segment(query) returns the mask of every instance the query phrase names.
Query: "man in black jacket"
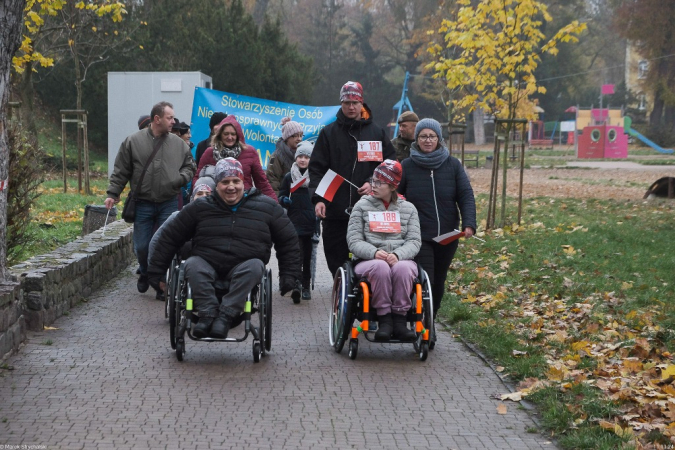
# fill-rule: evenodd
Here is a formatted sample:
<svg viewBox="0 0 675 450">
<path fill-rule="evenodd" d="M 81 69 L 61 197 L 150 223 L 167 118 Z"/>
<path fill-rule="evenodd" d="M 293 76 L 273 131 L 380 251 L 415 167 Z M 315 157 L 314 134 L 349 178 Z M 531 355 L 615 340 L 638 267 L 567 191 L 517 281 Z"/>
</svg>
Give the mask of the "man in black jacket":
<svg viewBox="0 0 675 450">
<path fill-rule="evenodd" d="M 376 167 L 384 160 L 396 158 L 395 150 L 390 141 L 385 130 L 373 123 L 371 111 L 363 101 L 363 90 L 360 83 L 349 81 L 342 88 L 340 94 L 341 108 L 337 114 L 337 120 L 322 129 L 317 139 L 309 166 L 310 178 L 310 191 L 314 192 L 329 168 L 360 188 L 356 188 L 346 182 L 341 185 L 330 202 L 316 195 L 313 196 L 316 216 L 323 220 L 323 235 L 324 251 L 329 269 L 334 276 L 339 267 L 348 259 L 349 251 L 346 239 L 350 210 L 362 196 L 371 192 L 371 187 L 368 181 Z M 359 148 L 369 148 L 367 153 Z"/>
<path fill-rule="evenodd" d="M 280 205 L 255 189 L 244 190 L 242 165 L 234 158 L 225 158 L 217 162 L 215 171 L 216 191 L 209 197 L 189 204 L 167 225 L 159 239 L 148 270 L 151 283 L 158 284 L 169 265 L 174 254 L 186 241 L 192 239 L 192 255 L 186 262 L 186 275 L 190 282 L 194 303 L 200 318 L 192 330 L 195 337 L 211 337 L 224 339 L 227 335 L 233 320 L 241 314 L 248 294 L 260 280 L 270 257 L 273 243 L 279 263 L 280 287 L 282 295 L 291 290 L 299 283 L 301 262 L 297 235 L 293 226 Z M 215 289 L 215 282 L 222 279 L 229 282 L 230 286 L 219 305 Z"/>
</svg>

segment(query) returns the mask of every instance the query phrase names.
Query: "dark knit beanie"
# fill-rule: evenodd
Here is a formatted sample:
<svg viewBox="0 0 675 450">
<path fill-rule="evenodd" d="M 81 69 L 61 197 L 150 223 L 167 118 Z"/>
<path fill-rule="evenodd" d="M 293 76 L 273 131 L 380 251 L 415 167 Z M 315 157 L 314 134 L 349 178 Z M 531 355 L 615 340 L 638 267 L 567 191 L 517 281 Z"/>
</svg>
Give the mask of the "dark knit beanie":
<svg viewBox="0 0 675 450">
<path fill-rule="evenodd" d="M 214 112 L 211 117 L 210 119 L 209 126 L 210 130 L 213 130 L 215 126 L 217 126 L 223 119 L 227 117 L 227 114 L 223 112 Z"/>
<path fill-rule="evenodd" d="M 148 115 L 141 115 L 138 121 L 138 126 L 139 130 L 142 130 L 146 128 L 150 125 L 151 121 L 151 117 Z"/>
</svg>

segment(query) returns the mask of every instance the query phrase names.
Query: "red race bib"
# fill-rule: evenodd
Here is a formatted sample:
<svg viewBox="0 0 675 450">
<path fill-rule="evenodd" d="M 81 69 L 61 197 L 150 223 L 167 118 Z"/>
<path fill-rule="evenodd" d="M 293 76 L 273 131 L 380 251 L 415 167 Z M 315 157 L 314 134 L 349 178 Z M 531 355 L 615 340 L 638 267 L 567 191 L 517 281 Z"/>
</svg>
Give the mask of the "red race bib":
<svg viewBox="0 0 675 450">
<path fill-rule="evenodd" d="M 373 161 L 378 162 L 383 162 L 382 145 L 382 141 L 358 141 L 358 162 L 371 162 Z"/>
<path fill-rule="evenodd" d="M 392 233 L 400 233 L 401 231 L 400 215 L 398 211 L 378 211 L 376 212 L 369 212 L 369 224 L 371 232 Z"/>
</svg>

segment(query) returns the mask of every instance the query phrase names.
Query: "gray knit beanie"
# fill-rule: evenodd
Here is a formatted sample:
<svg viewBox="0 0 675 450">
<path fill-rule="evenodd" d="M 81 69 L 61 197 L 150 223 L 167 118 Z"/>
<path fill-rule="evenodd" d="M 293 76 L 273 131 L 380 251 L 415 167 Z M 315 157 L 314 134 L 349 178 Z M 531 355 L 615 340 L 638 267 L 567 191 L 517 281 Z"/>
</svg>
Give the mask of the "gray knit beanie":
<svg viewBox="0 0 675 450">
<path fill-rule="evenodd" d="M 303 155 L 311 158 L 311 157 L 313 150 L 314 144 L 311 142 L 307 141 L 303 141 L 298 144 L 294 158 L 297 159 L 298 157 Z"/>
<path fill-rule="evenodd" d="M 424 118 L 417 123 L 415 130 L 415 140 L 417 141 L 418 137 L 420 133 L 423 129 L 429 129 L 433 131 L 439 137 L 439 142 L 443 142 L 442 130 L 439 122 L 433 119 L 429 118 Z"/>
</svg>

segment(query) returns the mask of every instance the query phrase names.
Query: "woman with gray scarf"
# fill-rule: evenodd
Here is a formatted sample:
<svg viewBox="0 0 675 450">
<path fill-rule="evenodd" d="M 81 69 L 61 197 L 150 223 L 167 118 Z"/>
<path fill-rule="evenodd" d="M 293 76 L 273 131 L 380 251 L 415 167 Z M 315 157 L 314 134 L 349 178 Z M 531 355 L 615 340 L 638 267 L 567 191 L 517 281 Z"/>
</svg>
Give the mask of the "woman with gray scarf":
<svg viewBox="0 0 675 450">
<path fill-rule="evenodd" d="M 282 121 L 282 137 L 277 141 L 275 150 L 272 154 L 268 163 L 266 171 L 267 178 L 278 197 L 280 186 L 284 177 L 290 170 L 295 161 L 296 151 L 303 137 L 303 128 L 301 124 L 295 121 L 291 121 L 289 117 L 285 117 Z"/>
<path fill-rule="evenodd" d="M 434 238 L 458 229 L 463 231 L 468 238 L 476 232 L 476 208 L 473 190 L 462 164 L 458 159 L 451 156 L 443 140 L 440 122 L 428 118 L 420 120 L 415 129 L 415 140 L 411 146 L 410 158 L 405 159 L 402 163 L 404 175 L 397 190 L 418 209 L 422 239 L 422 246 L 416 258 L 428 274 L 432 288 L 434 318 L 439 310 L 444 293 L 448 270 L 458 246 L 458 239 L 446 245 L 437 243 Z M 462 222 L 460 229 L 460 217 Z"/>
<path fill-rule="evenodd" d="M 213 177 L 214 167 L 219 160 L 229 157 L 236 159 L 241 163 L 244 174 L 244 188 L 247 190 L 254 186 L 264 194 L 277 201 L 277 197 L 269 182 L 261 165 L 258 151 L 251 146 L 246 144 L 243 130 L 233 114 L 220 121 L 222 122 L 214 130 L 214 134 L 211 141 L 211 146 L 204 153 L 199 162 L 199 166 L 193 181 L 193 187 L 198 178 L 204 176 L 209 176 Z"/>
</svg>

